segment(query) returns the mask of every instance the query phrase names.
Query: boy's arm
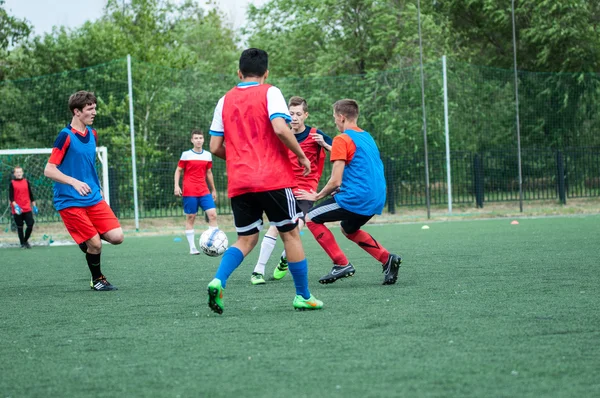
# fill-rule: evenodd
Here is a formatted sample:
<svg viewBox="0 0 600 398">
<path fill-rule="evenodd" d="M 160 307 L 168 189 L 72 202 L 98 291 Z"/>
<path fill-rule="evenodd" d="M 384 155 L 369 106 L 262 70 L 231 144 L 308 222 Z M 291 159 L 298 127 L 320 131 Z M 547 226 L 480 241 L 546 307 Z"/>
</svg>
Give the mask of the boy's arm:
<svg viewBox="0 0 600 398">
<path fill-rule="evenodd" d="M 345 160 L 335 160 L 333 163 L 331 177 L 327 183 L 319 193 L 313 191 L 309 192 L 301 189 L 298 190 L 298 194 L 296 196 L 297 199 L 302 200 L 317 201 L 331 194 L 340 188 L 345 167 Z"/>
<path fill-rule="evenodd" d="M 29 196 L 32 206 L 36 207 L 36 203 L 33 194 L 30 182 L 28 180 L 27 183 Z"/>
<path fill-rule="evenodd" d="M 213 200 L 216 200 L 216 190 L 214 182 L 213 174 L 211 169 L 209 167 L 206 172 L 206 179 L 208 183 L 209 189 L 213 198 Z"/>
<path fill-rule="evenodd" d="M 332 139 L 328 136 L 319 130 L 317 130 L 317 132 L 313 135 L 313 139 L 321 146 L 326 150 L 330 152 L 332 147 Z"/>
<path fill-rule="evenodd" d="M 83 196 L 87 195 L 91 193 L 91 189 L 87 183 L 78 180 L 63 173 L 58 169 L 56 164 L 48 162 L 45 167 L 44 171 L 44 175 L 54 181 L 60 183 L 72 186 L 79 194 Z"/>
<path fill-rule="evenodd" d="M 9 185 L 9 202 L 14 205 L 15 204 L 14 199 L 14 188 L 12 182 L 10 182 Z"/>
<path fill-rule="evenodd" d="M 219 136 L 211 135 L 210 144 L 209 143 L 210 151 L 211 153 L 216 156 L 220 158 L 225 160 L 226 158 L 226 149 L 224 145 L 224 138 L 223 136 Z"/>
<path fill-rule="evenodd" d="M 294 135 L 283 118 L 277 117 L 271 121 L 273 127 L 275 132 L 280 140 L 297 156 L 299 164 L 304 167 L 304 171 L 303 175 L 305 176 L 309 174 L 311 169 L 310 162 L 304 153 L 297 141 Z"/>
<path fill-rule="evenodd" d="M 180 179 L 181 175 L 182 168 L 178 166 L 176 169 L 174 176 L 174 195 L 178 196 L 182 196 L 182 191 L 179 184 Z"/>
</svg>

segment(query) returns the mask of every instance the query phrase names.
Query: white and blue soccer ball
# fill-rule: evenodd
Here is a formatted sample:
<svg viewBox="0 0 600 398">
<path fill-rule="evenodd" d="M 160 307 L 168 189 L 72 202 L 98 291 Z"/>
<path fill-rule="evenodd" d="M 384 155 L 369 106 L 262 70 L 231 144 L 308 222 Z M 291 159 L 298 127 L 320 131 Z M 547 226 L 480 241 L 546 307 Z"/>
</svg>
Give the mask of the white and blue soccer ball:
<svg viewBox="0 0 600 398">
<path fill-rule="evenodd" d="M 224 232 L 219 229 L 209 229 L 202 233 L 199 239 L 199 245 L 202 251 L 207 255 L 212 257 L 216 257 L 221 255 L 227 250 L 228 246 L 228 240 L 227 236 Z"/>
</svg>

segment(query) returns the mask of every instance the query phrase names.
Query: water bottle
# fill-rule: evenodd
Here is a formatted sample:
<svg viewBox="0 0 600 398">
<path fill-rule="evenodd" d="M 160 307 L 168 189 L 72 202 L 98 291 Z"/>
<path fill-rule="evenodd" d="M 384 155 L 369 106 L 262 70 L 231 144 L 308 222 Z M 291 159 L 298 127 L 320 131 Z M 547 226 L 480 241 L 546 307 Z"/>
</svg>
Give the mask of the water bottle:
<svg viewBox="0 0 600 398">
<path fill-rule="evenodd" d="M 15 214 L 20 215 L 22 214 L 22 210 L 19 205 L 15 203 L 14 206 L 14 208 Z"/>
</svg>

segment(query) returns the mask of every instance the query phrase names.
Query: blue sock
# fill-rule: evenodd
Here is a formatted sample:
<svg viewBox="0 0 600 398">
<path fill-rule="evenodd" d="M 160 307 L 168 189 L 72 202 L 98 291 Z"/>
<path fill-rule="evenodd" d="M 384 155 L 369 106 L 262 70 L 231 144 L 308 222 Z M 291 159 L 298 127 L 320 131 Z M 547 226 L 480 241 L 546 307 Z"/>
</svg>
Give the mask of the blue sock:
<svg viewBox="0 0 600 398">
<path fill-rule="evenodd" d="M 296 294 L 301 296 L 305 299 L 310 299 L 310 294 L 308 286 L 308 264 L 306 258 L 298 262 L 288 262 L 288 268 L 293 278 L 296 289 Z"/>
<path fill-rule="evenodd" d="M 243 262 L 244 256 L 242 252 L 237 248 L 232 246 L 226 250 L 223 256 L 216 274 L 214 278 L 221 280 L 222 287 L 225 288 L 227 280 L 236 268 Z"/>
</svg>

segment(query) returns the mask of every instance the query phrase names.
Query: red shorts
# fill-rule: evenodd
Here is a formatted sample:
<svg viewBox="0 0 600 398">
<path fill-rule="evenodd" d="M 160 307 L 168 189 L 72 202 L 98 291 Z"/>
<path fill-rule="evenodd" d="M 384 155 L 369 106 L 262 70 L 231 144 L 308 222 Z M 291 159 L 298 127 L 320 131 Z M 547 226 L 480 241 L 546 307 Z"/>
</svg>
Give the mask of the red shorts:
<svg viewBox="0 0 600 398">
<path fill-rule="evenodd" d="M 63 209 L 59 211 L 61 217 L 67 230 L 77 244 L 84 242 L 92 238 L 97 234 L 103 234 L 109 231 L 120 227 L 120 223 L 114 214 L 112 210 L 104 200 L 102 200 L 95 205 L 88 207 L 72 207 Z"/>
</svg>

